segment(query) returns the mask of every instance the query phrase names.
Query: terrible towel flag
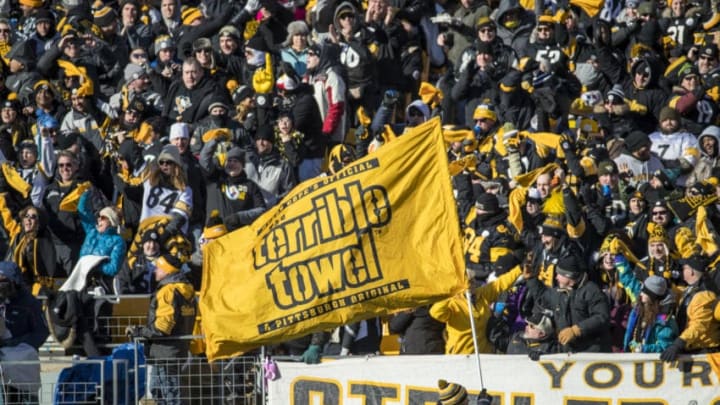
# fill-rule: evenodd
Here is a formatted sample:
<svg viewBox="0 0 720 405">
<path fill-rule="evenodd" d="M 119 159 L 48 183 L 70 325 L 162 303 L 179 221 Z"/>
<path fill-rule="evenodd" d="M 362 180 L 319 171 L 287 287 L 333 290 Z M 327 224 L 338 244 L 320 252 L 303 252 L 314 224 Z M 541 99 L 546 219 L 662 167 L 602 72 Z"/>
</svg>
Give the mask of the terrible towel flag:
<svg viewBox="0 0 720 405">
<path fill-rule="evenodd" d="M 439 119 L 434 119 L 411 130 L 372 154 L 353 163 L 332 176 L 315 178 L 300 184 L 279 203 L 251 224 L 211 242 L 204 251 L 204 270 L 200 304 L 208 357 L 211 361 L 235 356 L 262 345 L 282 342 L 356 321 L 434 302 L 455 295 L 464 288 L 464 264 L 459 226 Z"/>
</svg>

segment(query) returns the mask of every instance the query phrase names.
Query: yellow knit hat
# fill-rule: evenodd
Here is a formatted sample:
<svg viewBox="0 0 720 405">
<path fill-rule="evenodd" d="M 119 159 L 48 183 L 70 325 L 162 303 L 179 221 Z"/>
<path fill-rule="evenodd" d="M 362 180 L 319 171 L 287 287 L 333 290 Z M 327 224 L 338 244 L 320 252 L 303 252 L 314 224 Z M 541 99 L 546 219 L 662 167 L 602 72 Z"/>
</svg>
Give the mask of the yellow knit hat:
<svg viewBox="0 0 720 405">
<path fill-rule="evenodd" d="M 155 264 L 157 268 L 167 274 L 173 274 L 180 271 L 180 264 L 177 259 L 172 256 L 168 255 L 163 255 L 156 260 Z"/>
<path fill-rule="evenodd" d="M 203 17 L 203 13 L 199 8 L 193 7 L 186 7 L 181 13 L 181 18 L 183 25 L 189 25 L 195 20 Z"/>
<path fill-rule="evenodd" d="M 454 405 L 463 403 L 467 398 L 467 392 L 465 388 L 461 385 L 456 383 L 452 383 L 442 379 L 438 381 L 439 395 L 439 404 L 446 405 Z"/>
</svg>

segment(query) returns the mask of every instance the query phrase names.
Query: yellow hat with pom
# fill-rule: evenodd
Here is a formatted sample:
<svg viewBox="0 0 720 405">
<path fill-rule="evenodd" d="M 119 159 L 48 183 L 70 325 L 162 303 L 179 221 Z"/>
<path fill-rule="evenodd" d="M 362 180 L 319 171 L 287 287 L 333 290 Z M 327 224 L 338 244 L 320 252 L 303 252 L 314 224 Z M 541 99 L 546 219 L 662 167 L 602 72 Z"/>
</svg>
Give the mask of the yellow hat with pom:
<svg viewBox="0 0 720 405">
<path fill-rule="evenodd" d="M 165 254 L 158 258 L 155 263 L 157 269 L 162 271 L 167 274 L 173 274 L 179 272 L 182 265 L 177 258 L 171 255 Z"/>
<path fill-rule="evenodd" d="M 456 405 L 465 403 L 468 397 L 466 389 L 462 385 L 441 379 L 438 382 L 438 388 L 439 404 L 446 405 Z"/>
<path fill-rule="evenodd" d="M 214 239 L 222 236 L 226 234 L 228 230 L 220 216 L 219 210 L 216 209 L 211 212 L 209 217 L 203 230 L 202 237 L 206 239 Z"/>
</svg>

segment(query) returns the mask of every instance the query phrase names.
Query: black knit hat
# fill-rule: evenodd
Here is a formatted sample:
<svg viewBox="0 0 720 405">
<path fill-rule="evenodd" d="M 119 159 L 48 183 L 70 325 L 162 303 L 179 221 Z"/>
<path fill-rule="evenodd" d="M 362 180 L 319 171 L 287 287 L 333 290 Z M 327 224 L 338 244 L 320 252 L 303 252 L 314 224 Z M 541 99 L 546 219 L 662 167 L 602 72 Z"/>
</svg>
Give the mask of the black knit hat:
<svg viewBox="0 0 720 405">
<path fill-rule="evenodd" d="M 584 266 L 580 259 L 574 255 L 570 255 L 560 259 L 556 265 L 555 268 L 556 273 L 568 278 L 575 280 L 580 279 L 585 272 Z"/>
<path fill-rule="evenodd" d="M 271 52 L 266 42 L 261 35 L 255 35 L 246 43 L 245 47 L 258 51 L 267 52 Z"/>
<path fill-rule="evenodd" d="M 636 151 L 640 149 L 644 146 L 650 146 L 651 142 L 647 134 L 641 131 L 632 131 L 625 139 L 625 145 L 628 151 L 632 152 Z"/>
<path fill-rule="evenodd" d="M 255 140 L 266 140 L 274 143 L 275 142 L 275 138 L 274 131 L 272 127 L 268 125 L 262 125 L 258 127 L 258 128 L 255 135 Z"/>
<path fill-rule="evenodd" d="M 488 193 L 484 193 L 479 195 L 476 199 L 475 208 L 481 210 L 485 211 L 489 213 L 495 213 L 500 210 L 499 201 L 495 194 Z"/>
</svg>

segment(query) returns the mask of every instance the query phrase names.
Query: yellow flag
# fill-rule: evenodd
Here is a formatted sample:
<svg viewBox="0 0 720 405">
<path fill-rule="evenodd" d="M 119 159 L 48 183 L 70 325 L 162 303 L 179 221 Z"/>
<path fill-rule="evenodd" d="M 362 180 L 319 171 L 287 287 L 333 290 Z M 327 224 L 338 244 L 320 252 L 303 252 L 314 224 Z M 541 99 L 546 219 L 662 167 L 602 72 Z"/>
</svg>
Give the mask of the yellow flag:
<svg viewBox="0 0 720 405">
<path fill-rule="evenodd" d="M 200 304 L 209 360 L 235 356 L 262 345 L 281 342 L 397 310 L 427 304 L 456 295 L 464 288 L 464 264 L 459 226 L 439 119 L 434 119 L 411 130 L 372 154 L 355 162 L 332 176 L 315 178 L 300 184 L 279 203 L 250 225 L 210 242 L 204 250 L 204 270 Z"/>
</svg>

